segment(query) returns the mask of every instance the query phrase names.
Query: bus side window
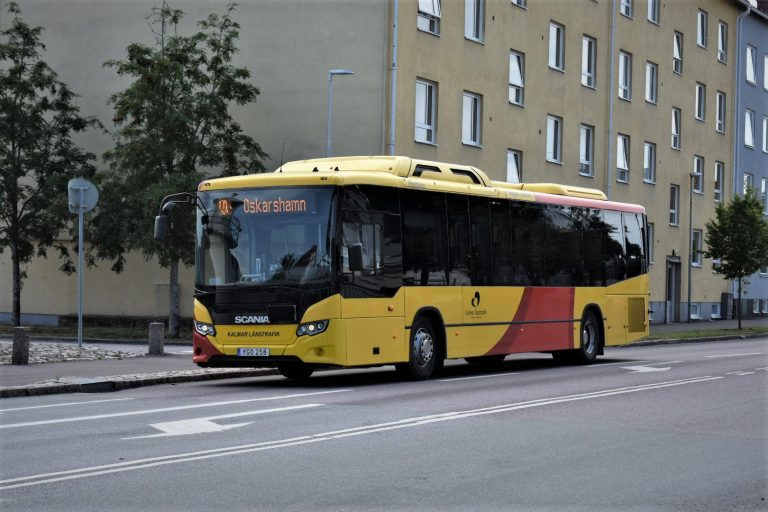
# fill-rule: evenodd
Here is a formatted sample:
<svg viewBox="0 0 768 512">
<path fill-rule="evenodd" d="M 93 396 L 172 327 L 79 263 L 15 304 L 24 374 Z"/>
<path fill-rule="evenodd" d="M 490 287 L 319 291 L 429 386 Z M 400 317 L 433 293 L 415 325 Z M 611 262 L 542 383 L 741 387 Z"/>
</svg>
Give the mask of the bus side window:
<svg viewBox="0 0 768 512">
<path fill-rule="evenodd" d="M 627 262 L 627 277 L 629 278 L 641 275 L 645 270 L 645 260 L 643 238 L 644 240 L 643 218 L 641 214 L 628 213 L 624 213 L 625 238 Z"/>
<path fill-rule="evenodd" d="M 624 230 L 622 224 L 622 217 L 620 212 L 607 210 L 603 212 L 605 233 L 603 249 L 604 259 L 606 267 L 606 286 L 626 279 L 627 273 L 627 269 L 624 244 Z"/>
</svg>

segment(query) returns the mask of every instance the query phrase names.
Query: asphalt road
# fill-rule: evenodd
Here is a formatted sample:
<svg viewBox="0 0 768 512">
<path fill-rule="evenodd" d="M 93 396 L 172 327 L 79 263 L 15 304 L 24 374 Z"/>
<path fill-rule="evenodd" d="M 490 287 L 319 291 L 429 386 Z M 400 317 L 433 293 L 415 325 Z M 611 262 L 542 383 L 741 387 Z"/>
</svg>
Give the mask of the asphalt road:
<svg viewBox="0 0 768 512">
<path fill-rule="evenodd" d="M 757 340 L 614 349 L 590 367 L 557 367 L 548 356 L 529 354 L 509 357 L 501 369 L 485 370 L 458 363 L 450 364 L 442 376 L 426 382 L 399 382 L 391 368 L 320 372 L 304 385 L 273 377 L 156 386 L 108 394 L 80 394 L 5 399 L 0 402 L 0 511 L 375 510 L 682 511 L 768 510 L 768 337 Z"/>
</svg>

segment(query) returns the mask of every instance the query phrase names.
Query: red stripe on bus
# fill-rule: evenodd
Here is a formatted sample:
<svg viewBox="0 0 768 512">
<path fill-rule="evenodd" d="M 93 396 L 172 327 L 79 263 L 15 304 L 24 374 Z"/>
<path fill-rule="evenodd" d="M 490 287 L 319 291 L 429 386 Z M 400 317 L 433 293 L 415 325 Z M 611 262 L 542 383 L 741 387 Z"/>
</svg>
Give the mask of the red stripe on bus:
<svg viewBox="0 0 768 512">
<path fill-rule="evenodd" d="M 575 288 L 566 288 L 526 287 L 512 324 L 497 343 L 486 355 L 539 351 L 561 350 L 573 348 L 573 311 Z"/>
</svg>

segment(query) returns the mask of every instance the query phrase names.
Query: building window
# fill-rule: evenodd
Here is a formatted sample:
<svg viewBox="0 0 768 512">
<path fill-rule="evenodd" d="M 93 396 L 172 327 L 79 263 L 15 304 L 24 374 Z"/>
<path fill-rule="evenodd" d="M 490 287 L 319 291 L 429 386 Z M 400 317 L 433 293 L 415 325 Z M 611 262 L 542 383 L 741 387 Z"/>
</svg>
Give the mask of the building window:
<svg viewBox="0 0 768 512">
<path fill-rule="evenodd" d="M 673 107 L 672 110 L 672 116 L 671 139 L 671 147 L 674 149 L 680 150 L 681 146 L 681 109 Z"/>
<path fill-rule="evenodd" d="M 704 162 L 704 158 L 700 156 L 696 155 L 694 158 L 693 174 L 692 178 L 693 184 L 692 183 L 693 192 L 701 194 L 703 193 L 703 180 Z"/>
<path fill-rule="evenodd" d="M 762 126 L 762 151 L 768 153 L 768 117 L 764 116 Z M 768 72 L 768 70 L 765 71 Z"/>
<path fill-rule="evenodd" d="M 507 153 L 507 160 L 506 181 L 510 183 L 522 183 L 522 152 L 518 150 L 509 149 Z"/>
<path fill-rule="evenodd" d="M 756 82 L 756 49 L 753 47 L 748 45 L 746 49 L 746 79 L 748 83 L 755 84 Z"/>
<path fill-rule="evenodd" d="M 763 204 L 763 214 L 768 215 L 768 178 L 761 178 L 761 192 L 760 199 Z"/>
<path fill-rule="evenodd" d="M 440 0 L 418 0 L 418 8 L 417 29 L 437 35 L 440 35 L 441 2 Z"/>
<path fill-rule="evenodd" d="M 462 141 L 464 144 L 478 146 L 481 144 L 481 131 L 482 109 L 482 97 L 476 94 L 464 91 L 463 96 Z"/>
<path fill-rule="evenodd" d="M 720 304 L 712 304 L 711 307 L 711 311 L 710 318 L 713 319 L 720 319 L 721 317 L 721 313 Z"/>
<path fill-rule="evenodd" d="M 582 85 L 592 88 L 596 87 L 596 41 L 594 38 L 587 36 L 583 36 L 582 47 L 582 76 L 581 81 Z"/>
<path fill-rule="evenodd" d="M 645 100 L 651 103 L 657 103 L 658 91 L 658 68 L 656 63 L 646 62 L 646 85 Z"/>
<path fill-rule="evenodd" d="M 625 183 L 629 183 L 630 173 L 630 138 L 628 135 L 618 134 L 617 139 L 617 160 L 616 164 L 617 168 L 617 181 Z"/>
<path fill-rule="evenodd" d="M 582 124 L 580 127 L 580 139 L 579 160 L 580 158 L 579 174 L 591 177 L 594 175 L 593 161 L 594 153 L 594 127 L 589 125 Z"/>
<path fill-rule="evenodd" d="M 708 18 L 707 11 L 699 10 L 697 16 L 697 45 L 706 49 L 707 45 Z"/>
<path fill-rule="evenodd" d="M 768 55 L 767 53 L 764 57 L 764 68 L 763 66 L 764 71 L 763 76 L 764 88 L 767 92 L 768 90 Z"/>
<path fill-rule="evenodd" d="M 721 202 L 722 200 L 723 187 L 724 167 L 724 163 L 716 160 L 715 165 L 714 195 L 714 202 Z"/>
<path fill-rule="evenodd" d="M 726 23 L 722 21 L 719 21 L 718 26 L 718 60 L 723 63 L 727 63 L 727 43 L 728 27 Z"/>
<path fill-rule="evenodd" d="M 692 255 L 691 253 L 692 261 L 692 265 L 698 267 L 702 267 L 702 230 L 694 229 L 692 232 Z"/>
<path fill-rule="evenodd" d="M 485 0 L 465 0 L 465 37 L 475 41 L 482 42 L 484 39 L 484 6 Z"/>
<path fill-rule="evenodd" d="M 527 6 L 527 0 L 512 0 L 512 4 L 524 8 L 528 7 Z"/>
<path fill-rule="evenodd" d="M 744 136 L 745 146 L 751 148 L 755 148 L 754 139 L 754 111 L 747 109 L 745 112 L 745 117 Z"/>
<path fill-rule="evenodd" d="M 716 91 L 716 131 L 721 133 L 725 133 L 726 107 L 726 94 L 721 91 Z"/>
<path fill-rule="evenodd" d="M 654 229 L 654 223 L 649 222 L 647 225 L 647 247 L 648 257 L 649 263 L 653 264 L 655 262 L 654 257 L 654 247 L 655 243 L 654 236 L 655 236 Z"/>
<path fill-rule="evenodd" d="M 434 144 L 436 143 L 436 114 L 437 92 L 437 85 L 432 82 L 421 80 L 417 80 L 416 85 L 415 118 L 415 141 Z"/>
<path fill-rule="evenodd" d="M 564 47 L 565 43 L 564 36 L 564 27 L 558 23 L 550 22 L 549 29 L 549 67 L 560 71 L 564 71 Z"/>
<path fill-rule="evenodd" d="M 754 188 L 754 178 L 752 174 L 751 173 L 747 173 L 745 172 L 743 176 L 743 187 L 742 191 L 744 195 L 746 195 L 749 189 Z"/>
<path fill-rule="evenodd" d="M 653 22 L 651 23 L 659 24 L 660 6 L 660 0 L 648 0 L 647 9 L 647 17 L 648 21 Z"/>
<path fill-rule="evenodd" d="M 510 52 L 509 57 L 509 102 L 518 105 L 524 105 L 524 55 L 516 52 Z"/>
<path fill-rule="evenodd" d="M 633 0 L 620 0 L 620 13 L 625 16 L 631 18 L 633 17 Z"/>
<path fill-rule="evenodd" d="M 619 57 L 619 98 L 629 101 L 631 101 L 632 66 L 632 55 L 620 50 Z"/>
<path fill-rule="evenodd" d="M 695 117 L 697 120 L 704 121 L 706 113 L 706 85 L 699 83 L 696 84 L 695 101 Z"/>
<path fill-rule="evenodd" d="M 547 118 L 547 135 L 546 158 L 547 161 L 555 163 L 561 163 L 562 157 L 562 118 L 556 116 L 548 115 Z"/>
<path fill-rule="evenodd" d="M 669 220 L 669 224 L 673 226 L 679 226 L 679 198 L 680 190 L 679 185 L 672 184 L 670 187 L 670 197 Z"/>
<path fill-rule="evenodd" d="M 678 74 L 682 74 L 683 70 L 683 34 L 679 32 L 674 32 L 673 51 L 673 71 Z"/>
<path fill-rule="evenodd" d="M 643 180 L 647 183 L 655 183 L 656 179 L 656 144 L 649 142 L 645 142 L 644 149 Z"/>
</svg>

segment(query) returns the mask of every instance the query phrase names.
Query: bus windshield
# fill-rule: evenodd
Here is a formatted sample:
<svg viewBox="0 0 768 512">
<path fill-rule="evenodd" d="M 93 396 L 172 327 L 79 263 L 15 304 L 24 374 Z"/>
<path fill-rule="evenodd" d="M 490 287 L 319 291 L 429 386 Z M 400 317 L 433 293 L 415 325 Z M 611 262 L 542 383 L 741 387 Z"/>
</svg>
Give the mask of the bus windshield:
<svg viewBox="0 0 768 512">
<path fill-rule="evenodd" d="M 198 212 L 196 243 L 196 288 L 201 291 L 213 291 L 219 287 L 264 286 L 318 287 L 330 284 L 332 273 L 332 239 L 333 187 L 282 187 L 202 192 L 198 194 L 208 213 Z"/>
</svg>

